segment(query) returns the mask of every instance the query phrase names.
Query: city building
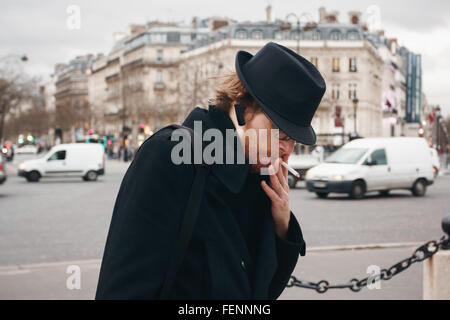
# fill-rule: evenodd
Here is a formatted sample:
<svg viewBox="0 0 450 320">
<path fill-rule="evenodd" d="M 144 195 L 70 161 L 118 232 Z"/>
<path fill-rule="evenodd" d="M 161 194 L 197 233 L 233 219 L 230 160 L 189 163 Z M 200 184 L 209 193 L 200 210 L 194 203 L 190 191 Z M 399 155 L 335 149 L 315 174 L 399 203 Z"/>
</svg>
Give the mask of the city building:
<svg viewBox="0 0 450 320">
<path fill-rule="evenodd" d="M 88 99 L 88 77 L 91 73 L 91 66 L 96 57 L 91 54 L 83 56 L 79 56 L 72 60 L 66 64 L 59 64 L 55 66 L 55 75 L 56 79 L 55 86 L 55 125 L 60 127 L 62 131 L 62 142 L 73 142 L 86 133 L 90 129 L 92 117 Z"/>
<path fill-rule="evenodd" d="M 290 13 L 284 20 L 272 19 L 270 5 L 266 9 L 266 21 L 247 21 L 239 22 L 223 17 L 193 18 L 190 25 L 153 21 L 143 25 L 131 25 L 127 32 L 114 34 L 116 42 L 110 53 L 92 59 L 88 83 L 89 127 L 99 134 L 123 138 L 134 146 L 138 146 L 149 134 L 170 123 L 180 123 L 191 110 L 197 106 L 206 107 L 214 96 L 214 89 L 224 75 L 234 71 L 234 61 L 237 51 L 244 50 L 255 53 L 269 41 L 274 41 L 298 52 L 313 63 L 323 75 L 327 84 L 327 90 L 313 122 L 318 138 L 318 144 L 340 146 L 354 136 L 364 137 L 418 135 L 426 97 L 422 98 L 420 56 L 409 52 L 405 47 L 398 48 L 396 39 L 387 39 L 382 31 L 370 31 L 361 18 L 361 12 L 348 12 L 348 22 L 339 22 L 338 12 L 328 12 L 323 8 L 319 8 L 319 19 L 316 23 L 306 15 L 297 16 Z"/>
<path fill-rule="evenodd" d="M 312 125 L 316 129 L 319 144 L 331 144 L 340 145 L 352 135 L 370 137 L 382 135 L 382 110 L 381 106 L 382 88 L 382 73 L 384 63 L 375 46 L 366 38 L 365 26 L 359 23 L 359 12 L 349 16 L 350 24 L 339 23 L 336 16 L 321 9 L 322 17 L 318 24 L 311 22 L 305 23 L 305 27 L 298 28 L 282 20 L 271 21 L 269 14 L 267 21 L 234 23 L 215 30 L 213 39 L 222 39 L 206 45 L 192 45 L 191 50 L 182 54 L 179 68 L 180 90 L 180 108 L 183 115 L 198 104 L 206 106 L 208 99 L 214 98 L 214 88 L 224 74 L 234 71 L 234 60 L 237 50 L 245 50 L 254 54 L 269 41 L 274 41 L 299 53 L 314 63 L 326 80 L 327 90 Z"/>
<path fill-rule="evenodd" d="M 146 137 L 166 124 L 179 121 L 179 81 L 178 73 L 181 56 L 194 43 L 200 45 L 209 42 L 210 31 L 227 23 L 227 19 L 202 19 L 194 18 L 190 26 L 163 23 L 156 21 L 150 22 L 145 25 L 130 25 L 130 30 L 119 38 L 111 52 L 95 60 L 92 67 L 92 73 L 89 78 L 89 102 L 93 111 L 97 115 L 94 127 L 96 132 L 102 134 L 130 140 L 132 145 L 139 145 Z"/>
</svg>

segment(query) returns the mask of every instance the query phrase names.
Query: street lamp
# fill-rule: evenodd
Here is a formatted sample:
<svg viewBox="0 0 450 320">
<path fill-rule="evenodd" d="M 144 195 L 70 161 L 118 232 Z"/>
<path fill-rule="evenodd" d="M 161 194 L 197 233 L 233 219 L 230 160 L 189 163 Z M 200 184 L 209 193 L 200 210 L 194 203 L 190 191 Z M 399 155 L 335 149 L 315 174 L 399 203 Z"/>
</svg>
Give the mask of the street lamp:
<svg viewBox="0 0 450 320">
<path fill-rule="evenodd" d="M 298 17 L 298 15 L 294 13 L 288 13 L 285 19 L 287 22 L 288 20 L 292 15 L 296 20 L 297 24 L 297 54 L 301 53 L 300 52 L 300 44 L 301 28 L 300 23 L 303 16 L 307 16 L 306 17 L 308 21 L 303 29 L 304 31 L 308 31 L 316 28 L 317 27 L 317 23 L 313 22 L 312 15 L 307 12 L 303 12 Z"/>
<path fill-rule="evenodd" d="M 351 101 L 353 102 L 354 112 L 354 132 L 356 136 L 357 134 L 357 109 L 359 101 L 356 97 Z"/>
</svg>

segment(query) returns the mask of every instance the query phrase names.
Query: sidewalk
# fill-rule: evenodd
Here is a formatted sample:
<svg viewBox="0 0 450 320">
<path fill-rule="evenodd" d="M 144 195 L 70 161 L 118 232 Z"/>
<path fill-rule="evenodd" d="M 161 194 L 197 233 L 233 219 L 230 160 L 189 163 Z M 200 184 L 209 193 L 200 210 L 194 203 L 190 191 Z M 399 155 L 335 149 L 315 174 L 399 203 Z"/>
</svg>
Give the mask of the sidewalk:
<svg viewBox="0 0 450 320">
<path fill-rule="evenodd" d="M 63 262 L 20 266 L 0 267 L 0 299 L 94 299 L 100 265 L 100 260 L 87 260 L 85 261 Z M 408 247 L 376 249 L 346 250 L 338 250 L 314 248 L 308 249 L 306 257 L 300 257 L 296 268 L 293 274 L 300 280 L 315 282 L 326 280 L 332 284 L 345 283 L 353 278 L 362 279 L 368 276 L 366 272 L 367 267 L 371 265 L 377 265 L 381 268 L 388 268 L 394 264 L 410 256 L 417 246 Z M 381 281 L 381 290 L 364 288 L 358 293 L 354 293 L 348 289 L 333 289 L 324 294 L 319 294 L 310 289 L 296 288 L 286 288 L 279 299 L 283 300 L 326 299 L 418 299 L 422 299 L 422 276 L 423 264 L 415 263 L 407 270 L 388 281 Z M 69 276 L 66 272 L 68 265 L 79 265 L 81 272 L 81 289 L 68 290 L 66 286 L 66 281 Z"/>
</svg>

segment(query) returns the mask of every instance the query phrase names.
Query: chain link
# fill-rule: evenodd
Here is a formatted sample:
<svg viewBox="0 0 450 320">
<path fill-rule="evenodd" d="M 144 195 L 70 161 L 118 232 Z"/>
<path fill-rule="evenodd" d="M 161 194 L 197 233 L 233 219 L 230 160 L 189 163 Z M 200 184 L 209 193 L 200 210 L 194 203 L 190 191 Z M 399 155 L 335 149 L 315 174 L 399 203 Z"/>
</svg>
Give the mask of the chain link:
<svg viewBox="0 0 450 320">
<path fill-rule="evenodd" d="M 431 257 L 441 249 L 446 250 L 450 250 L 450 237 L 443 236 L 439 241 L 432 240 L 417 248 L 409 258 L 403 260 L 387 269 L 382 269 L 378 275 L 370 276 L 360 280 L 356 279 L 351 279 L 347 284 L 330 285 L 328 281 L 323 280 L 317 283 L 299 280 L 295 276 L 291 276 L 286 288 L 295 287 L 293 286 L 316 290 L 317 292 L 322 294 L 326 292 L 330 289 L 343 289 L 347 288 L 354 292 L 359 292 L 362 288 L 366 286 L 369 281 L 372 283 L 382 280 L 386 281 L 407 269 L 413 264 L 417 262 L 421 262 Z"/>
</svg>

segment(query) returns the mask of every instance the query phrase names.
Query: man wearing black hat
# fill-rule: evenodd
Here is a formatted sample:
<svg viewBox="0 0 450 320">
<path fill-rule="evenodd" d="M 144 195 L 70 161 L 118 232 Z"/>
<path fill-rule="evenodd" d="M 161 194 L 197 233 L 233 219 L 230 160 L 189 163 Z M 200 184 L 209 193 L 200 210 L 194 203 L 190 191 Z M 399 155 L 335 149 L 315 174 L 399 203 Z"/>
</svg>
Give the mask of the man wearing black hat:
<svg viewBox="0 0 450 320">
<path fill-rule="evenodd" d="M 306 246 L 300 226 L 289 206 L 289 188 L 287 184 L 287 170 L 280 164 L 287 161 L 296 141 L 310 146 L 316 143 L 316 138 L 311 121 L 325 91 L 325 81 L 312 63 L 285 47 L 269 41 L 255 56 L 240 50 L 236 57 L 236 73 L 230 74 L 216 90 L 215 102 L 208 109 L 194 108 L 182 125 L 193 129 L 196 122 L 201 122 L 202 133 L 209 129 L 216 129 L 222 133 L 223 161 L 204 166 L 174 163 L 172 151 L 178 142 L 172 140 L 173 128 L 162 129 L 142 144 L 123 180 L 116 201 L 105 248 L 96 295 L 96 299 L 277 299 L 284 289 L 296 265 L 299 255 L 305 256 Z M 258 132 L 257 150 L 265 152 L 271 163 L 251 154 L 246 133 L 252 130 L 258 131 L 275 129 L 277 142 L 275 150 L 272 143 L 261 143 L 262 136 Z M 231 153 L 233 158 L 240 153 L 245 155 L 245 163 L 224 161 Z M 224 137 L 230 131 L 237 133 L 232 142 Z M 261 175 L 261 169 L 268 167 L 270 176 Z"/>
</svg>

